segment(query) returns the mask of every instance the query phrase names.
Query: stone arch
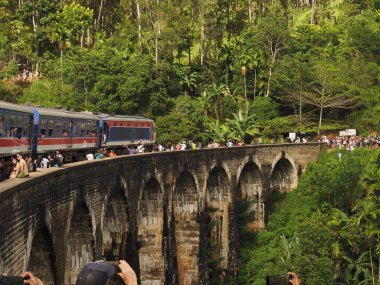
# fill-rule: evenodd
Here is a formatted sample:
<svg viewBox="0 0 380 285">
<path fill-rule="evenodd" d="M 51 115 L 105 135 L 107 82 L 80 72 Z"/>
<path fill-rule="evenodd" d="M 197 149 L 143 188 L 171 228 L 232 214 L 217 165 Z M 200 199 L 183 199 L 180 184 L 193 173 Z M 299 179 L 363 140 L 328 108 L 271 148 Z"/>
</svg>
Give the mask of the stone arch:
<svg viewBox="0 0 380 285">
<path fill-rule="evenodd" d="M 121 177 L 113 177 L 109 182 L 107 192 L 104 214 L 102 221 L 102 239 L 101 254 L 104 260 L 111 261 L 117 261 L 121 259 L 127 259 L 127 244 L 129 225 L 129 221 L 128 210 L 129 206 L 122 184 Z"/>
<path fill-rule="evenodd" d="M 32 242 L 28 265 L 28 271 L 35 272 L 37 273 L 39 278 L 43 280 L 44 284 L 48 285 L 57 284 L 56 263 L 56 259 L 52 237 L 48 228 L 46 225 L 44 225 L 36 230 Z"/>
<path fill-rule="evenodd" d="M 298 182 L 297 171 L 296 166 L 292 158 L 283 152 L 278 155 L 273 162 L 270 175 L 270 191 L 272 192 L 276 191 L 283 192 L 287 192 L 295 188 Z"/>
<path fill-rule="evenodd" d="M 198 264 L 199 242 L 200 230 L 197 217 L 199 204 L 196 183 L 192 174 L 185 170 L 180 173 L 176 179 L 172 199 L 173 215 L 171 220 L 175 222 L 174 226 L 175 234 L 177 260 L 178 278 L 178 283 L 181 285 L 190 285 L 199 283 L 198 274 Z"/>
<path fill-rule="evenodd" d="M 244 211 L 251 212 L 250 219 L 244 222 L 247 228 L 252 230 L 256 230 L 260 229 L 264 227 L 264 212 L 263 181 L 261 172 L 259 167 L 255 162 L 249 161 L 243 168 L 240 174 L 239 178 L 236 198 L 237 204 L 237 208 L 239 212 Z"/>
<path fill-rule="evenodd" d="M 229 239 L 229 218 L 230 208 L 232 200 L 230 178 L 226 170 L 225 165 L 217 165 L 213 167 L 208 176 L 206 186 L 204 215 L 206 219 L 205 222 L 207 226 L 205 238 L 210 242 L 207 246 L 211 252 L 211 258 L 215 260 L 222 260 L 219 265 L 225 269 L 227 266 L 227 262 Z"/>
<path fill-rule="evenodd" d="M 138 240 L 140 245 L 139 254 L 139 258 L 141 282 L 142 285 L 159 284 L 164 284 L 165 280 L 165 273 L 163 252 L 162 248 L 163 240 L 163 192 L 159 182 L 156 178 L 150 178 L 143 186 L 141 193 L 141 199 L 139 200 L 139 204 L 137 217 L 138 221 Z"/>
<path fill-rule="evenodd" d="M 65 263 L 65 285 L 72 285 L 76 284 L 76 278 L 82 268 L 87 264 L 94 261 L 95 255 L 95 241 L 91 215 L 89 210 L 86 204 L 83 200 L 79 200 L 73 212 L 68 236 L 66 244 L 67 245 Z"/>
</svg>

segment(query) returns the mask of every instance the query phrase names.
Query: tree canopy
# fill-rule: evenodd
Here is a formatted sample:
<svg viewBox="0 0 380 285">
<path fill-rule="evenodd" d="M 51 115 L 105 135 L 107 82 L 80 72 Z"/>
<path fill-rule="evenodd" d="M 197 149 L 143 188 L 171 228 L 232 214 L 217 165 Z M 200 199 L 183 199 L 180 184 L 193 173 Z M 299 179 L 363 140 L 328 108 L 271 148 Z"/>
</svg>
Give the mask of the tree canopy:
<svg viewBox="0 0 380 285">
<path fill-rule="evenodd" d="M 214 122 L 231 127 L 236 115 L 244 113 L 247 103 L 254 107 L 252 112 L 264 136 L 274 136 L 273 131 L 321 132 L 325 129 L 337 129 L 341 126 L 356 128 L 365 135 L 371 130 L 379 130 L 378 119 L 380 80 L 380 18 L 379 1 L 334 0 L 306 1 L 221 1 L 171 0 L 167 1 L 111 0 L 68 1 L 24 0 L 1 0 L 0 5 L 0 100 L 54 106 L 59 105 L 69 109 L 145 115 L 157 119 L 176 113 L 176 97 L 187 96 L 192 109 L 185 112 L 201 134 L 205 133 Z M 207 134 L 202 139 L 212 139 Z"/>
</svg>

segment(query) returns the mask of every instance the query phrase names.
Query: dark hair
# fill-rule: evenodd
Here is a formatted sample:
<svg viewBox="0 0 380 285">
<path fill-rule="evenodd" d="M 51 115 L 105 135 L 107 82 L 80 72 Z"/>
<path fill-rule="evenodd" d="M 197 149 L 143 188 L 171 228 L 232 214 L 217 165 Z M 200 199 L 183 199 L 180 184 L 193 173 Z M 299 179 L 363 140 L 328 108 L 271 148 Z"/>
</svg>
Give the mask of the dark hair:
<svg viewBox="0 0 380 285">
<path fill-rule="evenodd" d="M 80 273 L 77 278 L 76 285 L 124 285 L 124 281 L 122 279 L 117 273 L 121 272 L 118 266 L 109 262 L 101 261 L 97 262 L 91 263 L 85 266 Z"/>
</svg>

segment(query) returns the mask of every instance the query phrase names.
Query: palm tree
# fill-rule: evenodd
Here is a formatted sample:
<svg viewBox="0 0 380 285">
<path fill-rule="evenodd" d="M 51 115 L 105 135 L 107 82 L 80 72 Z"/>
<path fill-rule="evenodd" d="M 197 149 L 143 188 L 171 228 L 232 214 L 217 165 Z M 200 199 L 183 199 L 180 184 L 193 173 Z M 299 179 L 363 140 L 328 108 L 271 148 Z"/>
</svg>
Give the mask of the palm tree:
<svg viewBox="0 0 380 285">
<path fill-rule="evenodd" d="M 178 69 L 176 73 L 179 78 L 180 83 L 184 90 L 186 96 L 188 92 L 190 95 L 196 88 L 197 87 L 197 83 L 198 77 L 199 77 L 197 72 L 189 72 L 191 71 L 184 68 L 180 69 Z"/>
<path fill-rule="evenodd" d="M 218 142 L 224 144 L 230 140 L 234 138 L 233 134 L 228 126 L 224 124 L 220 124 L 220 122 L 217 118 L 217 120 L 209 122 L 206 126 L 208 131 L 211 135 L 212 139 L 213 139 Z"/>
<path fill-rule="evenodd" d="M 233 119 L 227 119 L 228 124 L 230 127 L 232 131 L 234 138 L 245 142 L 243 143 L 249 144 L 252 140 L 254 136 L 255 135 L 260 133 L 259 130 L 259 126 L 257 122 L 254 114 L 248 114 L 248 108 L 245 110 L 239 110 L 238 113 L 233 113 Z"/>
<path fill-rule="evenodd" d="M 209 88 L 210 95 L 213 100 L 213 105 L 215 113 L 215 116 L 217 120 L 220 120 L 220 111 L 222 103 L 222 100 L 225 95 L 228 94 L 228 90 L 224 84 L 220 84 L 218 85 L 214 83 Z"/>
<path fill-rule="evenodd" d="M 197 98 L 199 104 L 201 109 L 202 109 L 204 114 L 207 119 L 208 116 L 208 110 L 212 109 L 211 108 L 212 103 L 213 95 L 211 92 L 203 91 L 201 94 L 201 96 Z"/>
</svg>

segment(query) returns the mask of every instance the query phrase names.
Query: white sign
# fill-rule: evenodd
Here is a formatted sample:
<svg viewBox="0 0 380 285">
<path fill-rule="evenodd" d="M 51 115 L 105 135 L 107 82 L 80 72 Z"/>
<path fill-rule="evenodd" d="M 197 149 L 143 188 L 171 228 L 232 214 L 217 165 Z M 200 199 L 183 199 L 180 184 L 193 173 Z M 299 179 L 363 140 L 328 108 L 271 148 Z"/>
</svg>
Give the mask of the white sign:
<svg viewBox="0 0 380 285">
<path fill-rule="evenodd" d="M 346 129 L 345 131 L 341 131 L 339 132 L 339 136 L 356 136 L 356 129 Z"/>
</svg>

